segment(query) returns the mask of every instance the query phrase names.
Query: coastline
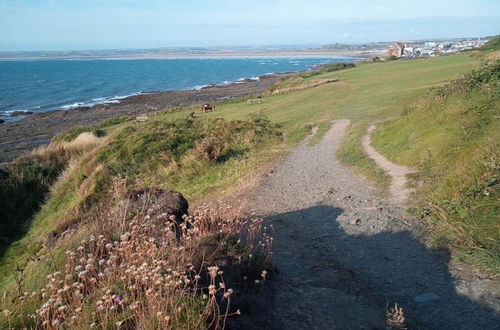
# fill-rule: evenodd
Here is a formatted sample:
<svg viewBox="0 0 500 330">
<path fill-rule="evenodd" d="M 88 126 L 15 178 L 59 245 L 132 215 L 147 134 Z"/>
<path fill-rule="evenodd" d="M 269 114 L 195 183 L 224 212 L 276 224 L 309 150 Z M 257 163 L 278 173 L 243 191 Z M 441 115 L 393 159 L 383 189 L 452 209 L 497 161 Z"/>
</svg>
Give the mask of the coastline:
<svg viewBox="0 0 500 330">
<path fill-rule="evenodd" d="M 191 89 L 160 91 L 129 96 L 121 99 L 119 103 L 103 103 L 90 106 L 83 106 L 65 110 L 61 109 L 32 114 L 20 120 L 0 124 L 0 163 L 8 162 L 20 155 L 35 148 L 49 143 L 52 137 L 64 130 L 74 126 L 83 125 L 95 125 L 116 117 L 129 115 L 133 116 L 178 107 L 185 107 L 208 102 L 212 103 L 227 98 L 235 98 L 259 94 L 284 77 L 295 74 L 302 71 L 297 72 L 277 73 L 262 75 L 255 79 L 249 78 L 222 85 L 213 85 L 197 89 Z"/>
<path fill-rule="evenodd" d="M 308 70 L 299 70 L 290 72 L 269 73 L 253 77 L 242 78 L 232 82 L 216 85 L 200 86 L 188 89 L 141 92 L 94 104 L 62 108 L 41 112 L 32 113 L 18 120 L 0 123 L 0 164 L 12 161 L 15 157 L 51 142 L 52 137 L 69 128 L 76 126 L 87 126 L 96 125 L 110 119 L 122 116 L 135 116 L 178 107 L 186 107 L 204 103 L 212 103 L 222 100 L 260 94 L 284 77 L 300 73 Z M 342 56 L 357 57 L 356 62 L 364 59 L 360 54 L 335 52 L 335 56 Z M 297 56 L 303 56 L 305 52 L 296 52 Z M 269 56 L 269 51 L 262 55 Z M 329 52 L 329 55 L 334 55 L 334 52 Z M 323 54 L 313 53 L 320 56 Z"/>
</svg>

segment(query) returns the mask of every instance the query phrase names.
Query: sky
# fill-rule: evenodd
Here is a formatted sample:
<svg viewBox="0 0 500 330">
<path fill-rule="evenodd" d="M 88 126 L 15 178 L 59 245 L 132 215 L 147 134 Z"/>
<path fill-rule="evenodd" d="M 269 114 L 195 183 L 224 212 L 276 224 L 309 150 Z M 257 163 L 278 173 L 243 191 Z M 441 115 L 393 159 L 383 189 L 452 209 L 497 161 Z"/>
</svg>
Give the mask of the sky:
<svg viewBox="0 0 500 330">
<path fill-rule="evenodd" d="M 432 38 L 472 37 L 500 34 L 500 0 L 398 0 L 343 0 L 162 0 L 0 0 L 0 51 L 59 50 L 216 46 L 267 45 L 319 45 L 333 43 L 361 43 L 375 41 L 412 40 Z"/>
</svg>

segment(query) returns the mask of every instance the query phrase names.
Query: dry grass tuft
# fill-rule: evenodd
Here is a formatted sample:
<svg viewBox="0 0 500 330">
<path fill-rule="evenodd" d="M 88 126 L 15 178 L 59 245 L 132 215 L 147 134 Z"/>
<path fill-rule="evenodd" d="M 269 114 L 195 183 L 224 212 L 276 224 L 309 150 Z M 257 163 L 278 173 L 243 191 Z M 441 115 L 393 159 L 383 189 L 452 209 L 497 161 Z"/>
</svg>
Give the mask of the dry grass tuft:
<svg viewBox="0 0 500 330">
<path fill-rule="evenodd" d="M 100 145 L 108 139 L 105 137 L 96 137 L 93 133 L 89 132 L 84 132 L 77 136 L 77 138 L 72 141 L 68 142 L 52 142 L 47 146 L 43 146 L 36 149 L 32 151 L 32 155 L 39 158 L 49 157 L 52 153 L 67 153 L 84 152 L 92 149 Z"/>
<path fill-rule="evenodd" d="M 395 306 L 390 308 L 387 312 L 386 315 L 388 325 L 393 329 L 404 330 L 408 329 L 406 322 L 405 314 L 403 308 L 399 306 L 395 302 Z"/>
</svg>

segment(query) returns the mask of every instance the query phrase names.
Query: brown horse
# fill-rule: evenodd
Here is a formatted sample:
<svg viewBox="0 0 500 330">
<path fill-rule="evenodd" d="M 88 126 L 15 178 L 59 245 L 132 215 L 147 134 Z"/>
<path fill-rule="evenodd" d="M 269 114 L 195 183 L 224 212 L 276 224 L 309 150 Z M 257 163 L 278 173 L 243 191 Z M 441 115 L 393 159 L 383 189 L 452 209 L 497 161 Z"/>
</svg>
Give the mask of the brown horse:
<svg viewBox="0 0 500 330">
<path fill-rule="evenodd" d="M 203 113 L 211 111 L 214 111 L 215 110 L 215 106 L 213 105 L 208 104 L 204 104 L 201 109 L 201 110 Z"/>
</svg>

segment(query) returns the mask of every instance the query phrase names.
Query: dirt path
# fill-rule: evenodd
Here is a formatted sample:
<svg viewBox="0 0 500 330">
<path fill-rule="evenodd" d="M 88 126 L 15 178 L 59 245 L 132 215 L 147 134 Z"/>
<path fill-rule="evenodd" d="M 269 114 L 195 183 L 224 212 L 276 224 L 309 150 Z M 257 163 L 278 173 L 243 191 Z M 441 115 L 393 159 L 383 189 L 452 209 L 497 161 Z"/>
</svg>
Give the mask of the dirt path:
<svg viewBox="0 0 500 330">
<path fill-rule="evenodd" d="M 373 130 L 374 131 L 376 127 L 375 125 L 370 125 L 362 139 L 362 145 L 365 151 L 376 163 L 380 167 L 386 171 L 392 179 L 390 189 L 391 196 L 398 202 L 404 202 L 409 196 L 412 191 L 411 189 L 406 187 L 407 180 L 406 175 L 415 172 L 415 170 L 405 166 L 395 164 L 386 159 L 386 158 L 371 146 Z"/>
<path fill-rule="evenodd" d="M 386 328 L 385 309 L 396 302 L 406 310 L 411 328 L 450 329 L 500 329 L 500 321 L 492 311 L 467 297 L 457 294 L 455 288 L 460 285 L 470 288 L 474 282 L 460 282 L 451 276 L 446 256 L 426 248 L 415 235 L 417 220 L 406 216 L 403 210 L 393 200 L 379 200 L 374 188 L 363 178 L 354 174 L 335 159 L 335 152 L 341 141 L 349 124 L 346 119 L 335 122 L 330 130 L 316 146 L 310 147 L 304 144 L 296 149 L 266 177 L 265 181 L 247 198 L 247 209 L 265 218 L 267 223 L 273 226 L 275 241 L 273 260 L 278 272 L 255 301 L 251 301 L 245 316 L 233 320 L 230 328 L 239 329 L 382 329 Z M 484 287 L 482 292 L 486 297 L 489 293 Z M 494 296 L 490 301 L 498 302 Z"/>
</svg>

